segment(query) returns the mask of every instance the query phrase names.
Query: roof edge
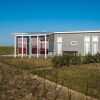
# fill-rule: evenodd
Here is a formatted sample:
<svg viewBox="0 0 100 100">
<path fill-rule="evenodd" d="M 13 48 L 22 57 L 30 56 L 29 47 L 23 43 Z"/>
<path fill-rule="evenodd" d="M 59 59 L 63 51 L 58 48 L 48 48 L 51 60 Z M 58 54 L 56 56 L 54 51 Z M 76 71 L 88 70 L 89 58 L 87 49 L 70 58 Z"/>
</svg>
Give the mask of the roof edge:
<svg viewBox="0 0 100 100">
<path fill-rule="evenodd" d="M 94 32 L 92 33 L 96 32 L 100 32 L 100 30 L 95 30 L 97 31 L 72 31 L 60 32 L 52 32 L 55 33 L 91 33 Z"/>
</svg>

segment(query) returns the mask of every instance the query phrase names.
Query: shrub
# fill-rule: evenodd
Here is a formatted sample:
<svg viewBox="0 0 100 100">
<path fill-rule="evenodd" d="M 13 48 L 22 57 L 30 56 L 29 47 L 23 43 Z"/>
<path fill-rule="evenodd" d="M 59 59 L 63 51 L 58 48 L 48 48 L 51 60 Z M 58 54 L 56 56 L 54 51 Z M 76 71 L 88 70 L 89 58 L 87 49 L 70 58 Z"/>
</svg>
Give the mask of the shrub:
<svg viewBox="0 0 100 100">
<path fill-rule="evenodd" d="M 55 56 L 52 58 L 52 62 L 54 66 L 55 67 L 60 66 L 58 67 L 65 65 L 65 61 L 63 56 Z"/>
<path fill-rule="evenodd" d="M 81 64 L 81 55 L 74 55 L 73 57 L 72 55 L 71 63 L 72 65 L 76 65 Z"/>
<path fill-rule="evenodd" d="M 100 61 L 100 53 L 98 53 L 94 55 L 88 54 L 84 57 L 83 62 L 84 64 L 95 63 L 99 63 Z"/>
<path fill-rule="evenodd" d="M 100 63 L 100 53 L 98 53 L 94 55 L 95 61 L 95 62 Z"/>
<path fill-rule="evenodd" d="M 94 63 L 93 59 L 94 60 L 93 54 L 92 56 L 90 53 L 88 54 L 85 56 L 84 55 L 83 63 L 86 64 L 90 63 Z"/>
<path fill-rule="evenodd" d="M 73 55 L 65 54 L 61 56 L 55 56 L 52 58 L 52 62 L 55 67 L 60 67 L 66 65 L 67 66 L 80 64 L 81 62 L 81 55 Z"/>
<path fill-rule="evenodd" d="M 71 62 L 71 59 L 72 55 L 68 55 L 70 54 L 66 55 L 63 55 L 65 61 L 65 65 L 68 66 L 70 66 Z"/>
</svg>

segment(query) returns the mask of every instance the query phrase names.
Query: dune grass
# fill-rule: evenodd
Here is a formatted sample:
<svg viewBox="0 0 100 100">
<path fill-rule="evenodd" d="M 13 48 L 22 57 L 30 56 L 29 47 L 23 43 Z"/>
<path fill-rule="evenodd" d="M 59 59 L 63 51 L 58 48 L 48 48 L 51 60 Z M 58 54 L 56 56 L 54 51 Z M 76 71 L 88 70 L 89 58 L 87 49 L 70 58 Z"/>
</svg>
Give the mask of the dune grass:
<svg viewBox="0 0 100 100">
<path fill-rule="evenodd" d="M 56 82 L 59 84 L 61 84 L 67 87 L 72 88 L 72 89 L 81 93 L 86 94 L 95 98 L 96 98 L 100 99 L 100 66 L 99 62 L 98 64 L 85 64 L 74 66 L 66 67 L 68 66 L 59 67 L 61 68 L 52 67 L 52 66 L 51 58 L 46 59 L 46 60 L 43 58 L 37 58 L 39 59 L 33 58 L 32 59 L 26 58 L 22 59 L 22 58 L 4 57 L 1 57 L 0 60 L 2 62 L 9 65 L 20 68 L 20 69 L 29 71 L 33 74 L 38 75 L 42 77 L 43 77 L 44 72 L 44 70 L 46 74 L 46 78 L 54 82 L 58 81 Z M 53 68 L 49 69 L 45 69 L 46 68 L 48 68 L 51 67 Z M 39 68 L 44 68 L 40 70 L 35 70 L 37 69 L 41 69 Z M 57 79 L 56 81 L 56 77 L 59 77 Z M 85 89 L 89 88 L 88 89 L 88 90 Z M 57 76 L 56 75 L 57 73 Z"/>
<path fill-rule="evenodd" d="M 14 47 L 12 46 L 0 46 L 0 55 L 2 55 L 13 54 L 14 52 Z"/>
<path fill-rule="evenodd" d="M 17 57 L 19 58 L 9 57 L 5 57 L 1 56 L 0 59 L 0 61 L 9 65 L 17 67 L 23 69 L 27 70 L 31 70 L 41 68 L 53 67 L 52 66 L 51 58 L 46 59 L 42 58 L 33 58 L 31 59 L 27 58 L 23 58 Z"/>
<path fill-rule="evenodd" d="M 46 74 L 46 78 L 50 80 L 55 82 L 57 81 L 58 84 L 61 84 L 68 87 L 73 89 L 74 90 L 84 94 L 88 94 L 88 95 L 98 99 L 100 100 L 100 64 L 84 64 L 75 66 L 71 66 L 69 67 L 65 66 L 58 68 L 53 67 L 52 66 L 51 58 L 46 59 L 46 60 L 43 58 L 37 58 L 39 59 L 34 58 L 30 59 L 26 57 L 26 58 L 23 59 L 19 57 L 18 58 L 8 57 L 0 57 L 0 62 L 2 62 L 9 65 L 16 67 L 17 67 L 23 70 L 27 70 L 31 72 L 32 74 L 36 74 L 42 77 L 43 77 L 44 70 Z M 5 53 L 10 54 L 13 50 L 11 46 L 11 48 L 7 47 L 1 47 L 0 50 L 0 54 L 7 54 Z M 51 67 L 53 68 L 51 69 L 39 70 L 35 70 L 33 69 L 45 68 L 49 68 L 47 67 Z M 58 77 L 57 80 L 56 79 L 56 77 Z"/>
<path fill-rule="evenodd" d="M 56 81 L 59 83 L 57 84 L 62 84 L 63 81 L 63 85 L 73 89 L 73 90 L 77 91 L 86 95 L 86 94 L 90 96 L 95 98 L 100 99 L 100 65 L 99 63 L 97 68 L 95 65 L 96 64 L 85 64 L 87 65 L 75 66 L 67 67 L 65 66 L 60 68 L 56 68 L 45 70 L 46 76 L 46 78 L 50 80 L 56 82 Z M 43 72 L 45 71 L 41 70 L 39 71 L 33 71 L 33 73 L 38 75 L 42 77 L 43 77 Z M 57 81 L 55 77 L 59 77 L 58 78 Z M 56 74 L 57 73 L 58 73 L 57 76 L 55 76 Z"/>
</svg>

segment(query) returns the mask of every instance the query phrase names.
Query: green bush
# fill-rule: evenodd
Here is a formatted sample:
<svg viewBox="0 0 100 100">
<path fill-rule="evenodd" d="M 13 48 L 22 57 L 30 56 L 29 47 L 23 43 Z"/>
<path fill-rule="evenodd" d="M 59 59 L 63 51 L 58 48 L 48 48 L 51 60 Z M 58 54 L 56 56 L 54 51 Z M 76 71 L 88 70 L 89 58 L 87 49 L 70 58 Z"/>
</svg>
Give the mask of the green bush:
<svg viewBox="0 0 100 100">
<path fill-rule="evenodd" d="M 65 59 L 65 64 L 66 66 L 70 66 L 71 62 L 71 59 L 72 55 L 68 55 L 70 54 L 66 55 L 63 55 L 64 61 Z"/>
<path fill-rule="evenodd" d="M 60 66 L 58 67 L 65 65 L 65 61 L 63 56 L 55 56 L 52 58 L 52 62 L 54 66 L 55 67 Z"/>
<path fill-rule="evenodd" d="M 100 53 L 98 53 L 94 55 L 88 54 L 84 57 L 83 62 L 84 64 L 95 63 L 100 63 Z"/>
<path fill-rule="evenodd" d="M 81 64 L 81 55 L 75 55 L 71 57 L 72 59 L 71 58 L 71 63 L 72 65 L 76 65 Z"/>
<path fill-rule="evenodd" d="M 94 56 L 89 53 L 89 55 L 88 53 L 85 57 L 84 55 L 83 63 L 86 64 L 90 63 L 94 63 Z"/>
<path fill-rule="evenodd" d="M 80 64 L 81 62 L 81 56 L 79 55 L 71 55 L 68 54 L 60 56 L 55 56 L 52 58 L 52 62 L 55 67 L 60 67 L 66 65 L 67 66 Z"/>
<path fill-rule="evenodd" d="M 100 63 L 100 53 L 98 53 L 94 55 L 95 61 L 95 62 Z"/>
</svg>

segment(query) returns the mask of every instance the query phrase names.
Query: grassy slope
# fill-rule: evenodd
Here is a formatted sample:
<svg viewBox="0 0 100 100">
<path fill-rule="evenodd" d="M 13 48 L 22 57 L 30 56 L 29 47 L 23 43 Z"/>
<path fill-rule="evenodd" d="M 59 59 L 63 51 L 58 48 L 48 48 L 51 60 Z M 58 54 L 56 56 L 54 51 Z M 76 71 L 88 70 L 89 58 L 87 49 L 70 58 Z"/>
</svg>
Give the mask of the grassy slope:
<svg viewBox="0 0 100 100">
<path fill-rule="evenodd" d="M 58 82 L 60 85 L 62 80 L 64 82 L 63 85 L 73 89 L 74 90 L 75 90 L 82 93 L 86 94 L 86 84 L 88 84 L 88 95 L 89 95 L 96 98 L 100 99 L 100 68 L 99 70 L 100 66 L 99 64 L 98 68 L 93 67 L 96 65 L 92 64 L 91 64 L 89 65 L 74 66 L 68 67 L 58 68 L 48 69 L 50 70 L 45 70 L 46 75 L 46 79 L 47 78 L 52 81 L 56 81 L 55 76 L 56 78 L 55 73 L 58 73 L 57 78 L 58 76 Z M 42 70 L 40 71 L 34 71 L 33 73 L 37 74 L 37 75 L 41 76 L 43 75 L 43 71 Z"/>
<path fill-rule="evenodd" d="M 74 90 L 75 90 L 82 93 L 86 94 L 86 85 L 87 83 L 89 88 L 88 92 L 88 96 L 89 95 L 93 97 L 98 98 L 100 99 L 100 64 L 97 65 L 97 66 L 94 64 L 86 64 L 84 65 L 78 66 L 74 66 L 66 67 L 66 66 L 59 68 L 45 69 L 46 77 L 48 79 L 52 81 L 56 81 L 56 73 L 58 73 L 58 83 L 61 84 L 62 84 L 62 80 L 64 82 L 63 85 L 73 89 Z M 33 70 L 35 69 L 51 67 L 52 66 L 51 59 L 52 58 L 49 58 L 46 60 L 42 58 L 36 59 L 31 59 L 27 58 L 21 59 L 22 58 L 3 57 L 3 58 L 1 57 L 0 61 L 13 66 L 30 71 L 31 73 L 36 74 L 43 77 L 44 70 L 43 69 L 41 70 Z M 92 88 L 92 93 L 91 91 Z"/>
<path fill-rule="evenodd" d="M 37 80 L 35 75 L 35 77 L 27 71 L 25 70 L 23 70 L 19 68 L 11 66 L 1 63 L 0 64 L 0 100 L 55 100 L 55 96 L 58 92 L 60 88 L 61 87 L 56 87 L 55 83 L 54 85 L 53 83 L 50 87 L 51 82 L 49 82 L 45 80 L 45 90 L 48 92 L 46 93 L 45 91 L 44 93 L 44 79 L 38 77 L 38 78 Z M 62 88 L 59 93 L 56 100 L 70 100 L 68 99 L 70 96 L 68 92 L 65 88 Z M 76 94 L 72 93 L 71 98 L 73 100 L 78 100 L 83 99 L 81 100 L 85 99 L 84 100 L 86 99 L 82 96 L 78 94 L 79 95 L 74 95 Z M 42 99 L 44 98 L 44 94 L 45 92 L 46 97 L 46 99 Z M 39 88 L 35 90 L 34 92 L 33 90 L 38 87 Z M 57 90 L 55 93 L 55 88 L 57 88 Z M 36 84 L 39 83 L 39 84 L 37 87 Z M 46 88 L 47 90 L 49 86 L 49 90 L 47 91 Z M 31 94 L 33 93 L 34 95 Z"/>
</svg>

